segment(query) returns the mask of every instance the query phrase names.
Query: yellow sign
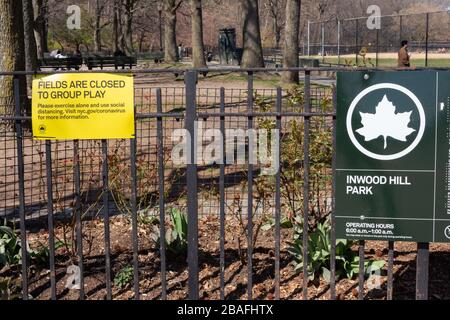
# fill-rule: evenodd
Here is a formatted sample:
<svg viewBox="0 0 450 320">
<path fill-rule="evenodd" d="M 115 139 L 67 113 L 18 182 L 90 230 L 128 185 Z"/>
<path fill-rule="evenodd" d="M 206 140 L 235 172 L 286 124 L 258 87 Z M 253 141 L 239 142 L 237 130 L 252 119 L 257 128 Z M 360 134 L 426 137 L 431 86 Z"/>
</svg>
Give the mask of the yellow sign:
<svg viewBox="0 0 450 320">
<path fill-rule="evenodd" d="M 134 110 L 134 84 L 132 75 L 89 73 L 71 74 L 58 74 L 47 76 L 35 76 L 33 80 L 32 101 L 32 125 L 34 139 L 41 140 L 86 139 L 122 139 L 135 137 Z"/>
</svg>

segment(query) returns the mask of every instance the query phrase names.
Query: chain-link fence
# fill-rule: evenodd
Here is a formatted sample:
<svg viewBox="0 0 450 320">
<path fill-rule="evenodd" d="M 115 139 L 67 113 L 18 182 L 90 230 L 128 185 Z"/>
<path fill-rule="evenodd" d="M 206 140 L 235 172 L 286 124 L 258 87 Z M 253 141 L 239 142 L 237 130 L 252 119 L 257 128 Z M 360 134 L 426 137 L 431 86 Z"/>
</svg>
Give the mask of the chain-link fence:
<svg viewBox="0 0 450 320">
<path fill-rule="evenodd" d="M 397 67 L 397 55 L 402 40 L 409 40 L 409 50 L 411 54 L 411 65 L 418 67 L 450 67 L 450 12 L 444 11 L 435 12 L 384 16 L 380 17 L 380 28 L 369 29 L 368 24 L 374 22 L 373 18 L 363 17 L 342 20 L 314 21 L 309 21 L 307 30 L 303 41 L 306 45 L 306 55 L 317 57 L 324 62 L 335 64 L 354 65 L 372 67 Z"/>
</svg>

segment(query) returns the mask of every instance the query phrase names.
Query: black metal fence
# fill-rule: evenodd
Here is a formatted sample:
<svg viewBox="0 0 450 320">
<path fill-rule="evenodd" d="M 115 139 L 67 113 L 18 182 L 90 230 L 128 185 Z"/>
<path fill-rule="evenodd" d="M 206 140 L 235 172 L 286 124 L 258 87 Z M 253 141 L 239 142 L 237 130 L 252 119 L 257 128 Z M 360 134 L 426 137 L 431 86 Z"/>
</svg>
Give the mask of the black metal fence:
<svg viewBox="0 0 450 320">
<path fill-rule="evenodd" d="M 12 77 L 15 85 L 15 96 L 2 103 L 0 153 L 0 215 L 10 221 L 17 221 L 20 229 L 22 259 L 21 270 L 13 269 L 5 272 L 15 277 L 21 276 L 21 291 L 24 300 L 32 297 L 54 299 L 75 298 L 63 284 L 69 275 L 66 267 L 76 265 L 80 298 L 119 298 L 123 292 L 115 290 L 115 280 L 127 263 L 132 267 L 133 299 L 160 299 L 175 298 L 260 299 L 293 299 L 297 291 L 303 299 L 324 298 L 335 299 L 340 295 L 350 295 L 355 285 L 342 289 L 337 286 L 336 265 L 336 242 L 333 212 L 335 117 L 335 91 L 333 86 L 324 86 L 314 82 L 315 69 L 291 69 L 304 75 L 304 83 L 291 89 L 273 88 L 258 89 L 255 80 L 259 73 L 274 73 L 280 70 L 241 70 L 246 80 L 245 88 L 210 88 L 198 85 L 199 75 L 207 70 L 157 70 L 135 71 L 136 139 L 111 141 L 33 141 L 29 129 L 30 116 L 23 112 L 27 97 L 20 89 L 19 78 L 24 73 L 4 73 L 2 77 Z M 223 137 L 228 129 L 242 129 L 263 128 L 280 131 L 280 144 L 275 151 L 281 168 L 272 176 L 264 177 L 261 165 L 255 165 L 248 157 L 243 163 L 202 165 L 192 161 L 186 165 L 176 165 L 169 155 L 177 141 L 170 136 L 173 130 L 185 128 L 193 138 L 200 122 L 208 129 L 219 129 Z M 313 292 L 307 275 L 298 279 L 288 266 L 290 261 L 286 248 L 292 235 L 281 228 L 284 219 L 295 220 L 302 229 L 301 236 L 303 248 L 308 248 L 308 233 L 327 218 L 331 220 L 330 281 L 323 292 Z M 167 252 L 168 215 L 175 208 L 188 213 L 187 260 Z M 39 233 L 33 222 L 40 222 L 39 227 L 44 229 L 48 260 L 44 264 L 49 273 L 39 274 L 33 265 L 28 250 Z M 418 244 L 416 294 L 417 299 L 426 299 L 428 295 L 428 244 Z M 394 242 L 387 245 L 386 279 L 382 291 L 387 299 L 394 298 Z M 372 296 L 365 284 L 365 241 L 357 243 L 359 259 L 358 299 Z M 151 77 L 162 73 L 184 77 L 184 84 L 161 88 Z M 145 219 L 159 217 L 158 244 L 148 239 L 154 225 Z M 262 281 L 269 281 L 272 292 L 255 295 L 255 291 Z M 192 138 L 189 158 L 194 159 L 197 155 L 195 142 Z M 65 240 L 67 251 L 59 252 L 62 236 Z M 266 221 L 272 221 L 273 228 L 261 231 Z M 312 257 L 303 249 L 302 258 L 305 262 Z M 224 70 L 209 70 L 210 74 L 237 71 Z M 293 285 L 295 289 L 288 295 L 283 288 Z M 308 264 L 304 263 L 301 269 L 304 275 L 308 274 Z M 252 139 L 246 139 L 246 148 L 252 150 Z M 263 248 L 261 237 L 269 244 L 269 248 Z M 221 143 L 223 153 L 228 142 L 224 139 Z M 126 217 L 126 222 L 112 220 L 118 217 Z M 65 229 L 68 224 L 70 231 L 67 241 Z M 241 278 L 240 285 L 234 286 L 237 276 Z"/>
</svg>

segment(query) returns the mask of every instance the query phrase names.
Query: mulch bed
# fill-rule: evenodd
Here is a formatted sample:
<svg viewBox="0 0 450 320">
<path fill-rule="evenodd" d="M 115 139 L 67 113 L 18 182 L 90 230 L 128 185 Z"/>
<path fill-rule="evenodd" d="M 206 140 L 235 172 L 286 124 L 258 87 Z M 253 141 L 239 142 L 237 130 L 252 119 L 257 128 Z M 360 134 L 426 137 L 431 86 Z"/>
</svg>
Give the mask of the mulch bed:
<svg viewBox="0 0 450 320">
<path fill-rule="evenodd" d="M 199 223 L 199 286 L 201 299 L 220 299 L 220 279 L 219 222 L 216 216 L 202 217 Z M 84 276 L 86 299 L 106 299 L 103 221 L 98 220 L 83 222 Z M 226 244 L 225 293 L 226 299 L 247 299 L 247 269 L 245 261 L 246 247 L 239 249 L 238 240 L 239 227 L 231 218 L 227 220 Z M 139 223 L 139 286 L 142 299 L 160 299 L 161 291 L 161 278 L 159 252 L 150 236 L 153 225 L 144 223 Z M 261 231 L 254 249 L 253 262 L 253 299 L 274 300 L 274 243 L 273 230 Z M 397 242 L 395 246 L 394 281 L 394 299 L 414 299 L 415 295 L 416 244 Z M 123 216 L 112 217 L 110 224 L 111 236 L 111 253 L 112 279 L 126 266 L 133 265 L 133 255 L 131 243 L 131 221 Z M 431 299 L 450 299 L 450 274 L 447 269 L 450 262 L 450 244 L 432 244 L 430 248 L 430 273 L 429 290 Z M 296 274 L 291 263 L 292 258 L 287 252 L 288 241 L 292 238 L 292 230 L 282 230 L 280 299 L 302 299 L 302 274 Z M 173 257 L 169 255 L 167 261 L 167 289 L 168 299 L 186 299 L 188 275 L 186 257 Z M 57 273 L 57 299 L 79 299 L 79 290 L 70 290 L 65 287 L 67 279 L 67 267 L 76 261 L 76 257 L 69 253 L 63 246 L 56 251 Z M 31 265 L 29 279 L 30 294 L 36 299 L 50 299 L 50 280 L 48 266 Z M 337 297 L 342 300 L 357 299 L 358 293 L 358 279 L 341 279 L 336 285 Z M 387 242 L 377 242 L 367 241 L 365 250 L 366 258 L 387 260 Z M 329 285 L 322 279 L 314 283 L 310 282 L 308 289 L 308 299 L 330 299 Z M 381 289 L 370 289 L 366 282 L 365 299 L 386 299 L 386 289 L 387 273 L 385 267 L 381 276 Z M 125 288 L 118 288 L 113 284 L 113 299 L 134 299 L 132 280 Z M 48 241 L 48 234 L 45 229 L 28 234 L 29 243 L 32 248 Z M 56 239 L 63 239 L 63 229 L 59 225 L 56 230 Z M 5 273 L 20 276 L 20 271 L 9 270 Z"/>
</svg>

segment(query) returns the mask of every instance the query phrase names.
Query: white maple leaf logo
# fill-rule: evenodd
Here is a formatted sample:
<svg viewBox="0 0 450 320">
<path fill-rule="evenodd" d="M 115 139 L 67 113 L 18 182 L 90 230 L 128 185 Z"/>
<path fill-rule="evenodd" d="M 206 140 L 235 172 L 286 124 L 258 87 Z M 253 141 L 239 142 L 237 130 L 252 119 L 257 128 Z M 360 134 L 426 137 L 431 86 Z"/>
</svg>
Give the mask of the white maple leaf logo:
<svg viewBox="0 0 450 320">
<path fill-rule="evenodd" d="M 384 138 L 384 149 L 387 149 L 387 136 L 403 142 L 407 141 L 406 137 L 417 130 L 409 127 L 408 126 L 411 120 L 412 111 L 401 113 L 396 113 L 396 107 L 388 99 L 385 94 L 382 100 L 377 106 L 374 114 L 360 112 L 361 118 L 361 123 L 363 127 L 355 131 L 365 138 L 365 141 L 370 141 L 376 139 L 381 136 Z"/>
</svg>

